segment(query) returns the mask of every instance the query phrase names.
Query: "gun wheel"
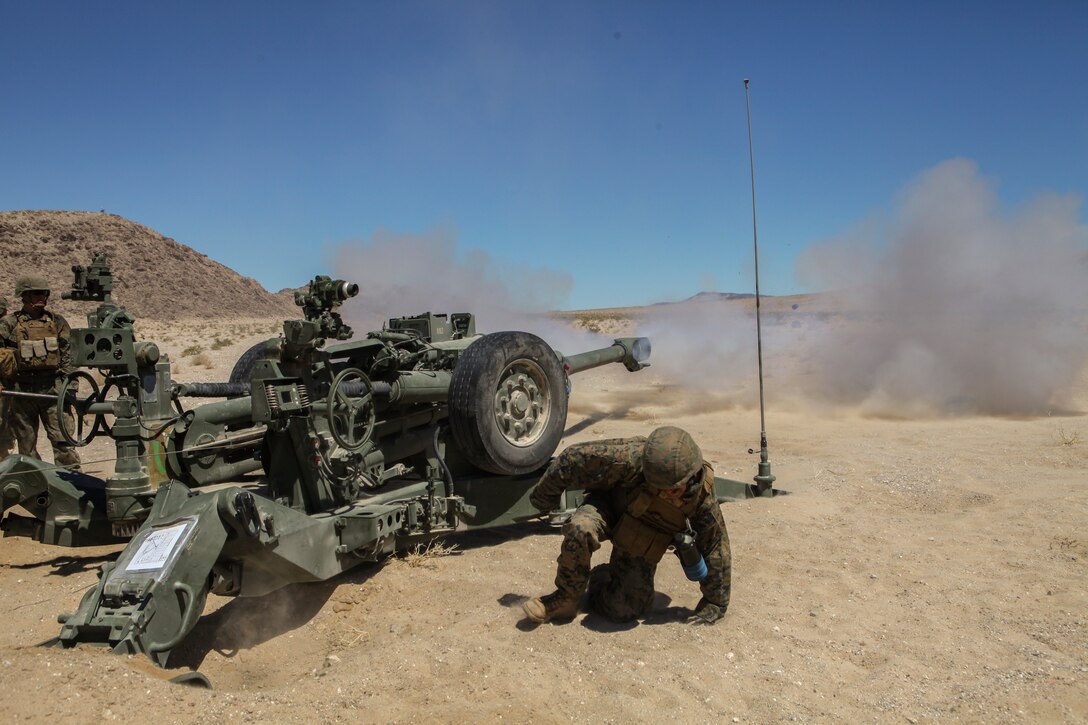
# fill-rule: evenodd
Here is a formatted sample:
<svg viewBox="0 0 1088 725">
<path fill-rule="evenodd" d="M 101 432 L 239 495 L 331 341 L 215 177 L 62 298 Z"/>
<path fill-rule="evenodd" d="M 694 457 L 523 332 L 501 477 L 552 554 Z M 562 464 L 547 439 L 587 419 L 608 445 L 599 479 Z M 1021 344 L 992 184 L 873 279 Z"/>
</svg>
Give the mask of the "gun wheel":
<svg viewBox="0 0 1088 725">
<path fill-rule="evenodd" d="M 450 424 L 454 440 L 473 464 L 492 473 L 512 475 L 530 472 L 546 463 L 558 445 L 566 422 L 567 398 L 563 370 L 554 351 L 540 338 L 526 332 L 501 332 L 485 336 L 468 347 L 458 361 L 453 373 L 450 389 Z"/>
<path fill-rule="evenodd" d="M 253 370 L 257 363 L 263 360 L 274 360 L 279 358 L 279 338 L 271 338 L 254 345 L 239 357 L 232 369 L 229 379 L 229 383 L 250 383 Z"/>
</svg>

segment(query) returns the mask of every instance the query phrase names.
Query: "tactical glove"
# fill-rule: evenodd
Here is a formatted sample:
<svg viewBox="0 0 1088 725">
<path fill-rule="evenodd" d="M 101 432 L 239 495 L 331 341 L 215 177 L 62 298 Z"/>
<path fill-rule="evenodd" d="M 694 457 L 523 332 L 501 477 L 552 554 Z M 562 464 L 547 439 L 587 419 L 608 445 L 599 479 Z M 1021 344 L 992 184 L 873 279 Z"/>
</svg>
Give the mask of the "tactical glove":
<svg viewBox="0 0 1088 725">
<path fill-rule="evenodd" d="M 558 508 L 560 504 L 560 497 L 545 497 L 538 495 L 538 492 L 535 488 L 530 495 L 529 499 L 532 506 L 538 510 L 545 513 L 552 511 Z"/>
<path fill-rule="evenodd" d="M 700 599 L 693 615 L 688 619 L 688 623 L 693 624 L 712 624 L 722 619 L 725 615 L 726 608 L 710 602 L 704 597 Z"/>
</svg>

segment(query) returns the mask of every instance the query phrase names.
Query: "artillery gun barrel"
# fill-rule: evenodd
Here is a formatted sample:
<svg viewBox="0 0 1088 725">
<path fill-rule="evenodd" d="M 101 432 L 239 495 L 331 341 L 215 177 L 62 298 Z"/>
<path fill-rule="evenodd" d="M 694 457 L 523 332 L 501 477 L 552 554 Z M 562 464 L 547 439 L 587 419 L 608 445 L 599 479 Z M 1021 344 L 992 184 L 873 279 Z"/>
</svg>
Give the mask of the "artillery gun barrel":
<svg viewBox="0 0 1088 725">
<path fill-rule="evenodd" d="M 646 366 L 644 362 L 650 355 L 650 342 L 648 338 L 639 337 L 637 338 L 619 338 L 615 340 L 612 346 L 569 356 L 560 356 L 569 373 L 576 373 L 612 363 L 622 362 L 628 370 L 634 371 Z"/>
<path fill-rule="evenodd" d="M 372 394 L 393 403 L 447 402 L 449 398 L 449 389 L 452 373 L 448 371 L 413 370 L 401 372 L 393 382 L 375 381 L 370 382 Z M 629 370 L 636 371 L 648 365 L 645 361 L 649 358 L 651 350 L 649 338 L 641 337 L 617 338 L 611 346 L 569 356 L 556 353 L 569 372 L 573 374 L 608 364 L 621 363 Z M 176 387 L 177 395 L 185 397 L 214 397 L 247 396 L 251 394 L 251 385 L 247 382 L 228 383 L 181 383 Z M 367 393 L 367 385 L 357 382 L 347 382 L 342 389 L 345 394 L 355 396 Z"/>
</svg>

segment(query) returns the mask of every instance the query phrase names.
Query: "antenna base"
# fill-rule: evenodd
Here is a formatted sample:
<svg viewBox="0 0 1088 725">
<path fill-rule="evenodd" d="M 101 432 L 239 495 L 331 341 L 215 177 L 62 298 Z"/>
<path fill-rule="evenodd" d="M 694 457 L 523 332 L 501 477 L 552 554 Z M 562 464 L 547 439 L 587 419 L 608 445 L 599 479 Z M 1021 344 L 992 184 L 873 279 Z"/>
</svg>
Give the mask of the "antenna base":
<svg viewBox="0 0 1088 725">
<path fill-rule="evenodd" d="M 769 461 L 764 458 L 758 465 L 758 473 L 754 478 L 757 488 L 758 495 L 762 497 L 770 497 L 774 495 L 773 484 L 777 478 L 771 473 L 771 465 Z"/>
</svg>

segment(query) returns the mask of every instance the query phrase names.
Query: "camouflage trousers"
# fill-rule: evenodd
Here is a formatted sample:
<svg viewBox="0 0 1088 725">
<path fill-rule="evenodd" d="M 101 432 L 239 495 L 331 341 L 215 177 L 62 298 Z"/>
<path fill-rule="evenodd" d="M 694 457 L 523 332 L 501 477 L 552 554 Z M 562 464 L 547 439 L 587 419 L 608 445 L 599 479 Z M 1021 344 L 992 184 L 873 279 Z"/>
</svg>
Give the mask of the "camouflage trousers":
<svg viewBox="0 0 1088 725">
<path fill-rule="evenodd" d="M 604 500 L 596 500 L 591 494 L 563 527 L 563 541 L 559 557 L 555 582 L 558 591 L 572 599 L 578 599 L 589 588 L 589 603 L 592 610 L 612 621 L 621 622 L 631 621 L 645 614 L 652 603 L 656 565 L 614 547 L 608 565 L 594 572 L 591 582 L 591 555 L 601 547 L 601 542 L 609 539 L 621 512 L 616 511 Z"/>
<path fill-rule="evenodd" d="M 64 440 L 60 431 L 61 422 L 58 417 L 55 403 L 46 401 L 15 398 L 9 398 L 6 402 L 6 418 L 10 433 L 18 444 L 18 453 L 41 460 L 36 448 L 40 421 L 44 428 L 53 450 L 53 459 L 57 465 L 78 469 L 81 463 L 80 458 L 74 447 Z M 70 431 L 73 423 L 67 415 L 69 428 Z"/>
</svg>

